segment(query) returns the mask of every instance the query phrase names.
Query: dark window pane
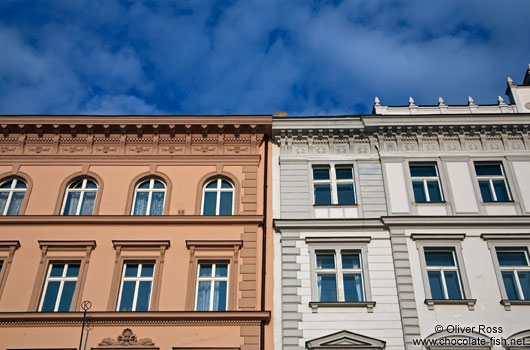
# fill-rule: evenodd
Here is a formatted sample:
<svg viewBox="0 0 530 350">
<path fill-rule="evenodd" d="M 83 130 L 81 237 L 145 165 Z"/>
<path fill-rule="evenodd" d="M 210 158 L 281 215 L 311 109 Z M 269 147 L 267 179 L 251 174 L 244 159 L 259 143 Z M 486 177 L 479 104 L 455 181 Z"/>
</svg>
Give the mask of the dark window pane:
<svg viewBox="0 0 530 350">
<path fill-rule="evenodd" d="M 518 271 L 518 276 L 520 284 L 523 294 L 523 299 L 526 300 L 530 300 L 530 271 Z"/>
<path fill-rule="evenodd" d="M 360 268 L 360 255 L 358 254 L 344 254 L 343 252 L 342 257 L 342 268 L 345 269 L 356 269 Z"/>
<path fill-rule="evenodd" d="M 427 181 L 427 186 L 429 194 L 430 200 L 430 201 L 434 202 L 438 202 L 442 200 L 440 189 L 438 182 L 439 181 Z"/>
<path fill-rule="evenodd" d="M 528 263 L 526 259 L 525 253 L 522 251 L 516 252 L 518 251 L 497 251 L 497 255 L 499 264 L 501 266 L 528 266 Z"/>
<path fill-rule="evenodd" d="M 213 311 L 225 311 L 226 309 L 227 282 L 223 281 L 217 281 L 215 282 L 214 283 L 214 294 L 213 307 Z"/>
<path fill-rule="evenodd" d="M 150 215 L 161 215 L 163 214 L 163 210 L 164 202 L 165 192 L 153 192 L 152 195 L 151 202 Z"/>
<path fill-rule="evenodd" d="M 431 295 L 432 299 L 444 299 L 444 296 L 440 271 L 428 271 L 428 275 L 431 292 Z"/>
<path fill-rule="evenodd" d="M 12 185 L 14 180 L 10 180 L 5 182 L 0 186 L 0 188 L 5 189 L 11 189 Z"/>
<path fill-rule="evenodd" d="M 217 192 L 204 192 L 204 202 L 203 215 L 216 215 L 216 200 Z"/>
<path fill-rule="evenodd" d="M 355 204 L 354 191 L 353 184 L 337 184 L 338 204 L 348 205 Z"/>
<path fill-rule="evenodd" d="M 63 213 L 63 215 L 76 215 L 79 200 L 80 194 L 80 192 L 69 192 L 67 195 L 65 206 Z"/>
<path fill-rule="evenodd" d="M 212 275 L 212 264 L 200 264 L 199 276 L 202 277 L 211 277 Z"/>
<path fill-rule="evenodd" d="M 221 195 L 220 202 L 220 207 L 219 214 L 222 215 L 232 215 L 232 202 L 233 192 L 221 192 L 220 197 Z"/>
<path fill-rule="evenodd" d="M 479 182 L 479 186 L 483 201 L 485 202 L 489 202 L 493 201 L 493 198 L 489 184 L 489 180 L 480 180 Z"/>
<path fill-rule="evenodd" d="M 95 202 L 96 194 L 98 193 L 94 192 L 85 192 L 84 195 L 82 204 L 80 212 L 80 215 L 92 215 Z"/>
<path fill-rule="evenodd" d="M 352 168 L 344 167 L 345 168 L 339 167 L 338 166 L 335 170 L 336 174 L 336 178 L 339 180 L 348 179 L 353 179 L 353 175 Z"/>
<path fill-rule="evenodd" d="M 228 274 L 228 265 L 226 264 L 217 264 L 216 267 L 215 273 L 215 277 L 226 277 Z"/>
<path fill-rule="evenodd" d="M 136 306 L 135 311 L 148 311 L 149 309 L 149 303 L 151 291 L 151 287 L 152 283 L 151 281 L 142 281 L 139 283 L 139 287 Z"/>
<path fill-rule="evenodd" d="M 7 215 L 17 215 L 19 214 L 23 199 L 24 199 L 25 192 L 13 192 L 10 205 L 7 212 Z"/>
<path fill-rule="evenodd" d="M 506 186 L 504 180 L 492 180 L 493 186 L 497 199 L 497 201 L 508 201 L 510 200 Z"/>
<path fill-rule="evenodd" d="M 3 261 L 0 261 L 0 273 L 2 271 L 3 263 Z"/>
<path fill-rule="evenodd" d="M 320 300 L 318 301 L 325 302 L 337 302 L 336 282 L 336 278 L 335 274 L 317 274 L 317 281 Z"/>
<path fill-rule="evenodd" d="M 150 180 L 147 180 L 143 182 L 138 186 L 138 188 L 143 189 L 148 189 L 150 185 Z"/>
<path fill-rule="evenodd" d="M 17 180 L 17 182 L 15 186 L 15 188 L 20 189 L 25 188 L 23 189 L 27 188 L 27 186 L 25 182 L 21 180 Z"/>
<path fill-rule="evenodd" d="M 94 182 L 90 180 L 87 180 L 86 186 L 85 188 L 89 189 L 93 189 L 97 188 L 97 184 Z"/>
<path fill-rule="evenodd" d="M 122 283 L 124 284 L 123 285 L 120 304 L 119 311 L 132 311 L 133 304 L 134 298 L 134 294 L 136 283 L 137 282 L 130 281 L 126 281 Z"/>
<path fill-rule="evenodd" d="M 197 303 L 196 310 L 199 311 L 209 311 L 210 299 L 210 287 L 211 283 L 202 281 L 200 282 L 199 283 L 198 290 Z"/>
<path fill-rule="evenodd" d="M 314 184 L 315 205 L 330 205 L 331 203 L 331 192 L 330 185 L 328 184 Z"/>
<path fill-rule="evenodd" d="M 328 180 L 330 179 L 329 172 L 329 168 L 314 168 L 313 171 L 313 179 L 316 180 Z"/>
<path fill-rule="evenodd" d="M 82 188 L 83 180 L 82 178 L 71 183 L 68 187 L 70 189 L 80 189 Z"/>
<path fill-rule="evenodd" d="M 503 175 L 502 174 L 500 164 L 479 164 L 475 164 L 476 175 L 481 176 Z"/>
<path fill-rule="evenodd" d="M 141 277 L 152 277 L 154 272 L 154 264 L 143 264 L 142 266 L 141 273 Z"/>
<path fill-rule="evenodd" d="M 9 192 L 0 192 L 0 215 L 3 214 L 4 210 L 5 210 L 5 206 L 6 206 L 9 194 Z"/>
<path fill-rule="evenodd" d="M 146 215 L 147 211 L 148 195 L 150 194 L 147 192 L 136 192 L 136 196 L 135 205 L 133 212 L 133 215 Z"/>
<path fill-rule="evenodd" d="M 62 277 L 62 276 L 64 269 L 64 264 L 52 264 L 50 275 L 52 277 Z"/>
<path fill-rule="evenodd" d="M 221 184 L 221 188 L 225 189 L 234 187 L 228 182 L 224 180 L 222 180 Z"/>
<path fill-rule="evenodd" d="M 410 167 L 411 175 L 413 177 L 430 177 L 437 176 L 436 171 L 436 169 L 434 165 L 415 165 Z"/>
<path fill-rule="evenodd" d="M 217 181 L 218 183 L 217 179 L 212 181 L 206 185 L 206 188 L 213 188 L 213 189 L 217 188 Z"/>
<path fill-rule="evenodd" d="M 425 193 L 423 181 L 413 181 L 412 183 L 413 187 L 414 197 L 416 202 L 426 202 L 427 200 Z"/>
<path fill-rule="evenodd" d="M 154 189 L 164 189 L 165 187 L 165 186 L 161 181 L 157 180 L 155 180 L 153 186 Z"/>
<path fill-rule="evenodd" d="M 57 302 L 58 293 L 60 285 L 60 282 L 48 282 L 47 287 L 45 293 L 44 300 L 41 311 L 46 312 L 53 312 L 55 308 L 56 300 Z"/>
<path fill-rule="evenodd" d="M 462 296 L 460 290 L 460 284 L 459 284 L 457 271 L 445 271 L 444 274 L 447 289 L 448 295 L 448 299 L 452 299 L 454 300 L 458 299 L 462 299 Z"/>
<path fill-rule="evenodd" d="M 317 268 L 320 269 L 334 269 L 335 267 L 334 254 L 318 254 L 317 257 Z"/>
<path fill-rule="evenodd" d="M 125 277 L 137 277 L 138 271 L 138 264 L 126 264 Z"/>
<path fill-rule="evenodd" d="M 343 274 L 344 286 L 344 294 L 346 302 L 354 302 L 363 301 L 363 291 L 361 275 L 359 274 Z"/>
<path fill-rule="evenodd" d="M 63 288 L 61 298 L 58 309 L 58 311 L 65 312 L 66 312 L 70 311 L 73 297 L 75 291 L 76 283 L 75 281 L 65 281 L 63 285 Z"/>
<path fill-rule="evenodd" d="M 425 253 L 425 257 L 427 266 L 455 266 L 455 262 L 454 261 L 452 252 L 436 251 L 426 251 Z"/>
<path fill-rule="evenodd" d="M 502 271 L 502 276 L 508 300 L 518 300 L 520 299 L 518 291 L 516 286 L 515 277 L 512 271 Z"/>
<path fill-rule="evenodd" d="M 68 268 L 66 273 L 66 277 L 77 277 L 79 273 L 80 265 L 81 264 L 68 264 Z"/>
</svg>

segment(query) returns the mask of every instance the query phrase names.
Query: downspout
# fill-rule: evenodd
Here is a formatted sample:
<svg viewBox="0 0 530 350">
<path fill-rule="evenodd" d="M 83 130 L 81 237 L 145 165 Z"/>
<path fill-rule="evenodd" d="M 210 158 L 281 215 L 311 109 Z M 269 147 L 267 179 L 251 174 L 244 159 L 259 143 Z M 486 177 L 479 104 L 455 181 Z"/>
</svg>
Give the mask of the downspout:
<svg viewBox="0 0 530 350">
<path fill-rule="evenodd" d="M 262 239 L 262 255 L 261 288 L 261 301 L 260 303 L 261 307 L 261 311 L 265 311 L 265 293 L 266 271 L 266 256 L 266 242 L 267 222 L 268 218 L 267 214 L 268 200 L 268 160 L 269 139 L 267 135 L 264 135 L 265 150 L 264 155 L 264 185 L 263 189 L 264 193 L 263 198 L 263 214 L 264 220 L 263 219 Z M 265 350 L 265 338 L 264 340 L 265 332 L 265 321 L 261 320 L 260 323 L 260 350 Z"/>
</svg>

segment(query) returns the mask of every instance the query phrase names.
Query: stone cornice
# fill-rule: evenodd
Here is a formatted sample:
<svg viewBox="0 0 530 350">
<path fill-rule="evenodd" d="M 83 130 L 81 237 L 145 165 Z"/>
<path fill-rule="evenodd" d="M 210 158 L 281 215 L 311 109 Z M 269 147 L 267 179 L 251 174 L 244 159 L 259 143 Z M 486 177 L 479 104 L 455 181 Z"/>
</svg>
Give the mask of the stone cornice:
<svg viewBox="0 0 530 350">
<path fill-rule="evenodd" d="M 173 215 L 151 216 L 102 215 L 84 216 L 37 215 L 24 215 L 22 216 L 0 216 L 0 224 L 7 225 L 108 225 L 112 224 L 117 225 L 160 225 L 173 224 L 228 225 L 259 224 L 263 224 L 263 216 L 257 215 L 210 216 L 192 215 Z"/>
<path fill-rule="evenodd" d="M 386 227 L 409 227 L 413 226 L 436 227 L 473 226 L 492 227 L 516 227 L 527 228 L 530 223 L 530 216 L 386 216 L 380 218 Z"/>
<path fill-rule="evenodd" d="M 96 312 L 87 312 L 87 317 L 92 324 L 99 325 L 189 325 L 225 325 L 258 324 L 263 321 L 267 323 L 270 319 L 270 311 L 238 311 L 216 312 L 172 311 L 128 312 Z M 79 326 L 83 321 L 83 313 L 79 312 L 57 313 L 27 312 L 2 312 L 0 315 L 0 327 L 19 326 Z"/>
<path fill-rule="evenodd" d="M 284 230 L 303 229 L 325 230 L 330 228 L 337 229 L 362 228 L 383 228 L 383 225 L 380 219 L 304 219 L 274 219 L 274 227 L 280 231 Z"/>
</svg>

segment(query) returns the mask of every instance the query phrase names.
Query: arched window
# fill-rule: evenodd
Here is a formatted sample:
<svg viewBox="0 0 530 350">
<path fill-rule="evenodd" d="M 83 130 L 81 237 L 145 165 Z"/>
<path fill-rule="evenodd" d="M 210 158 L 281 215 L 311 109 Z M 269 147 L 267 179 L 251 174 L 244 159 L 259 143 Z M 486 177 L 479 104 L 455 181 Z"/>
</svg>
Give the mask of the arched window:
<svg viewBox="0 0 530 350">
<path fill-rule="evenodd" d="M 158 179 L 150 178 L 141 182 L 136 186 L 133 204 L 132 215 L 162 215 L 163 213 L 166 190 L 166 184 Z"/>
<path fill-rule="evenodd" d="M 27 189 L 27 184 L 22 179 L 18 178 L 12 178 L 5 180 L 0 183 L 0 215 L 18 215 Z"/>
<path fill-rule="evenodd" d="M 216 178 L 207 182 L 203 190 L 202 211 L 202 215 L 233 215 L 233 205 L 234 187 L 232 183 L 223 178 Z"/>
<path fill-rule="evenodd" d="M 93 179 L 88 177 L 74 179 L 66 189 L 65 196 L 61 212 L 61 215 L 93 215 L 94 206 L 96 199 L 98 188 L 97 182 Z"/>
</svg>

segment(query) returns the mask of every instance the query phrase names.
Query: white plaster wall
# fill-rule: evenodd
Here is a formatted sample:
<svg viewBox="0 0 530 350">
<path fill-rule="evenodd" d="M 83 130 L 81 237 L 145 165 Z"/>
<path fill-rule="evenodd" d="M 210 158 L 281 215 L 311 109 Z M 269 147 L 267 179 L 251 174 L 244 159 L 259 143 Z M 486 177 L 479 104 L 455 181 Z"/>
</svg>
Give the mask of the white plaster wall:
<svg viewBox="0 0 530 350">
<path fill-rule="evenodd" d="M 390 209 L 390 214 L 406 214 L 410 213 L 409 201 L 406 186 L 403 163 L 394 163 L 389 162 L 383 164 L 384 168 L 385 188 L 387 190 Z"/>
<path fill-rule="evenodd" d="M 513 161 L 512 166 L 517 185 L 520 192 L 521 201 L 523 205 L 523 209 L 525 214 L 530 214 L 530 162 L 526 161 Z"/>
<path fill-rule="evenodd" d="M 487 215 L 517 215 L 517 213 L 515 207 L 513 203 L 505 203 L 499 204 L 491 203 L 487 203 L 485 206 Z"/>
<path fill-rule="evenodd" d="M 447 173 L 450 184 L 452 197 L 455 203 L 453 203 L 456 214 L 475 214 L 479 212 L 478 206 L 469 167 L 467 162 L 445 162 L 445 166 L 447 170 Z"/>
<path fill-rule="evenodd" d="M 359 218 L 358 212 L 358 208 L 356 207 L 314 207 L 315 218 Z"/>
<path fill-rule="evenodd" d="M 418 214 L 419 215 L 433 216 L 442 215 L 447 215 L 447 210 L 445 204 L 430 204 L 422 205 L 421 203 L 417 203 L 416 206 Z"/>
</svg>

